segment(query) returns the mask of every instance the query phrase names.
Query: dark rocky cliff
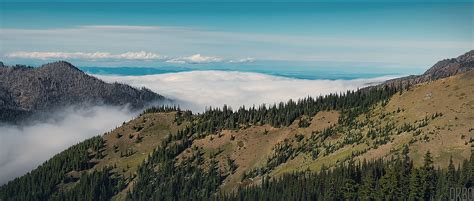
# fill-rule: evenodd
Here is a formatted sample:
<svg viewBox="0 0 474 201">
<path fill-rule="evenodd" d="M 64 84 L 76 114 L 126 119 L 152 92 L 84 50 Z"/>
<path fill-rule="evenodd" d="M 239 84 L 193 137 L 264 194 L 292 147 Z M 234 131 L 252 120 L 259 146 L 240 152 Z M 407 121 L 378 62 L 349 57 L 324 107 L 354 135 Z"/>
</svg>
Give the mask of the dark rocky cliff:
<svg viewBox="0 0 474 201">
<path fill-rule="evenodd" d="M 66 61 L 60 61 L 59 62 L 49 63 L 37 68 L 23 66 L 19 65 L 10 67 L 0 64 L 0 121 L 7 121 L 14 122 L 39 111 L 49 111 L 52 109 L 70 105 L 104 104 L 107 105 L 128 105 L 132 108 L 136 109 L 141 108 L 154 101 L 164 100 L 164 97 L 144 88 L 137 89 L 127 85 L 116 83 L 110 84 L 86 74 Z"/>
</svg>

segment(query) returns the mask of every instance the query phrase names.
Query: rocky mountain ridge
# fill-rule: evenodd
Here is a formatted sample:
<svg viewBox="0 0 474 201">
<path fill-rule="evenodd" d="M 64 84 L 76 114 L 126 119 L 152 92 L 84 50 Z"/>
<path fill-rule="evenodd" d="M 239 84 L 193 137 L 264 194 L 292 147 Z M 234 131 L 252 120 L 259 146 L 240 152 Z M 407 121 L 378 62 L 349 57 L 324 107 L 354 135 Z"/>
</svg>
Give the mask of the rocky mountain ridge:
<svg viewBox="0 0 474 201">
<path fill-rule="evenodd" d="M 420 83 L 432 81 L 448 77 L 474 69 L 474 50 L 470 50 L 470 51 L 456 58 L 446 59 L 439 61 L 421 75 L 412 75 L 400 78 L 389 80 L 383 83 L 383 85 L 388 85 L 398 87 L 405 87 L 408 85 L 414 85 Z"/>
<path fill-rule="evenodd" d="M 156 101 L 164 100 L 164 97 L 145 88 L 137 89 L 127 85 L 118 83 L 107 83 L 92 76 L 86 74 L 68 62 L 62 61 L 45 64 L 36 68 L 21 65 L 9 66 L 0 65 L 0 121 L 7 121 L 12 122 L 19 121 L 34 113 L 42 111 L 49 111 L 52 109 L 72 105 L 100 104 L 117 106 L 128 105 L 133 109 L 137 109 L 145 107 L 149 103 Z"/>
</svg>

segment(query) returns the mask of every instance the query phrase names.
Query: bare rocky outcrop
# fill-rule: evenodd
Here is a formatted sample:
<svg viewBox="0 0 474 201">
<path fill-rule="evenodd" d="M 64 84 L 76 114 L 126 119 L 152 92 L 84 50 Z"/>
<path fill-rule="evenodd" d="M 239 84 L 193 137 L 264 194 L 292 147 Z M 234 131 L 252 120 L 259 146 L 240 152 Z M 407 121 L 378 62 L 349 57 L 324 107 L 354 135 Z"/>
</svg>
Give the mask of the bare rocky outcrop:
<svg viewBox="0 0 474 201">
<path fill-rule="evenodd" d="M 386 85 L 393 86 L 398 88 L 401 87 L 405 88 L 408 85 L 412 85 L 420 83 L 432 81 L 448 77 L 474 69 L 474 50 L 472 50 L 456 58 L 447 59 L 440 61 L 435 64 L 421 75 L 412 75 L 400 78 L 389 80 L 383 83 L 382 85 Z"/>
<path fill-rule="evenodd" d="M 107 83 L 92 76 L 86 74 L 68 62 L 60 61 L 59 62 L 49 63 L 36 68 L 21 65 L 11 66 L 4 66 L 2 62 L 0 65 L 0 121 L 7 121 L 14 122 L 22 119 L 36 112 L 43 111 L 49 111 L 56 108 L 72 105 L 100 104 L 117 106 L 120 105 L 128 105 L 132 108 L 136 109 L 141 108 L 154 101 L 164 100 L 164 97 L 153 92 L 145 88 L 137 89 L 127 85 L 118 83 Z"/>
</svg>

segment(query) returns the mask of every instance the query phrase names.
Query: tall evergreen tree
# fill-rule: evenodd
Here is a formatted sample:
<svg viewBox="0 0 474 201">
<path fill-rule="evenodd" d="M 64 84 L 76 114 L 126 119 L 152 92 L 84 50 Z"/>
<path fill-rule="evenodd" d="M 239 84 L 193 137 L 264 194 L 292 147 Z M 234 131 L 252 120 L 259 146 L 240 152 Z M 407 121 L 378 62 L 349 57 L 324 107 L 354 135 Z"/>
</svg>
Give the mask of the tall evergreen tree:
<svg viewBox="0 0 474 201">
<path fill-rule="evenodd" d="M 408 154 L 409 154 L 409 149 L 408 145 L 405 145 L 402 151 L 401 169 L 399 173 L 400 183 L 400 196 L 401 200 L 407 200 L 408 198 L 409 193 L 410 189 L 410 177 L 413 166 L 413 164 Z"/>
<path fill-rule="evenodd" d="M 418 169 L 416 169 L 412 171 L 410 177 L 410 189 L 408 199 L 410 201 L 415 201 L 422 200 L 424 199 L 423 195 L 423 191 L 420 174 Z"/>
<path fill-rule="evenodd" d="M 434 191 L 436 186 L 436 181 L 435 172 L 433 164 L 433 159 L 430 152 L 428 151 L 427 151 L 424 157 L 424 163 L 421 172 L 421 183 L 423 195 L 424 200 L 431 200 L 434 195 Z"/>
<path fill-rule="evenodd" d="M 375 200 L 374 192 L 375 190 L 375 183 L 374 179 L 373 174 L 369 169 L 364 175 L 362 179 L 362 185 L 360 188 L 359 195 L 360 195 L 359 199 L 362 201 L 370 201 Z"/>
<path fill-rule="evenodd" d="M 348 180 L 347 178 L 345 183 L 344 190 L 344 199 L 347 200 L 357 200 L 358 196 L 358 185 L 353 179 L 349 178 Z"/>
<path fill-rule="evenodd" d="M 398 179 L 398 175 L 394 166 L 392 164 L 392 167 L 387 168 L 387 173 L 384 174 L 380 180 L 382 193 L 384 197 L 388 200 L 397 200 L 399 197 L 399 192 Z"/>
<path fill-rule="evenodd" d="M 447 177 L 447 184 L 449 187 L 453 187 L 457 186 L 457 179 L 456 170 L 453 163 L 452 156 L 450 158 L 449 166 L 448 164 Z"/>
</svg>

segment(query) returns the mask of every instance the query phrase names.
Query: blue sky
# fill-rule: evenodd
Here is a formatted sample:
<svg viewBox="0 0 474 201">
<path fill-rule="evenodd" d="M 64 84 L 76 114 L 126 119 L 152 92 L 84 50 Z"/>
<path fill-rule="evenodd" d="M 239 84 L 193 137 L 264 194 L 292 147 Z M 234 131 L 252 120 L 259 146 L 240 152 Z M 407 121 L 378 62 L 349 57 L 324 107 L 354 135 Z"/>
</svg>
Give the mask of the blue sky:
<svg viewBox="0 0 474 201">
<path fill-rule="evenodd" d="M 419 1 L 415 3 L 408 1 L 391 1 L 380 3 L 365 1 L 330 3 L 325 2 L 275 3 L 264 2 L 256 3 L 243 2 L 221 3 L 212 2 L 162 3 L 143 2 L 138 3 L 102 1 L 102 3 L 73 3 L 63 1 L 31 1 L 27 3 L 17 3 L 2 1 L 0 19 L 0 59 L 6 63 L 38 64 L 59 59 L 71 61 L 80 66 L 143 66 L 147 67 L 172 66 L 185 66 L 193 68 L 231 68 L 248 65 L 258 66 L 274 64 L 306 68 L 330 68 L 334 66 L 357 70 L 365 66 L 367 71 L 382 71 L 404 73 L 420 72 L 439 60 L 457 56 L 473 48 L 473 2 L 461 1 L 456 3 Z"/>
</svg>

